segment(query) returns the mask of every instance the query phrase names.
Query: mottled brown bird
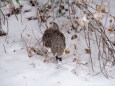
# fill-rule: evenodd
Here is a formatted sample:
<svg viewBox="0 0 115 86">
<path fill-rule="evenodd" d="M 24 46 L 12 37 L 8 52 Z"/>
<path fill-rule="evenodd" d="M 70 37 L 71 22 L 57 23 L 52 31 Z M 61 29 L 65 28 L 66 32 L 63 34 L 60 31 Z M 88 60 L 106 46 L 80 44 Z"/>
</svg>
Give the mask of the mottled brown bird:
<svg viewBox="0 0 115 86">
<path fill-rule="evenodd" d="M 46 48 L 47 47 L 51 48 L 51 52 L 52 52 L 55 57 L 56 55 L 56 60 L 59 61 L 57 60 L 62 61 L 61 56 L 62 55 L 63 55 L 64 50 L 66 46 L 65 40 L 65 36 L 63 35 L 64 34 L 59 31 L 59 27 L 55 22 L 51 22 L 52 26 L 53 27 L 51 27 L 46 30 L 45 31 L 42 38 L 43 44 Z"/>
</svg>

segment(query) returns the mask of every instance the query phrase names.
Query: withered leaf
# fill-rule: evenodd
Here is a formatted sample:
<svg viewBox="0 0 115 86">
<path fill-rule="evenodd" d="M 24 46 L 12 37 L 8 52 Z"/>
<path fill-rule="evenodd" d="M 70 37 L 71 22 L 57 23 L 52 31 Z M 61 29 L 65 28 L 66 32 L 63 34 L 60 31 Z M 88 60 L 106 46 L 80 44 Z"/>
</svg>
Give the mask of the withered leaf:
<svg viewBox="0 0 115 86">
<path fill-rule="evenodd" d="M 70 53 L 70 50 L 65 50 L 65 53 L 68 54 Z"/>
<path fill-rule="evenodd" d="M 85 52 L 88 54 L 92 53 L 91 52 L 91 50 L 89 49 L 85 49 Z"/>
<path fill-rule="evenodd" d="M 103 13 L 107 13 L 105 9 L 101 9 L 102 14 Z"/>
<path fill-rule="evenodd" d="M 112 18 L 115 19 L 115 17 Z"/>
<path fill-rule="evenodd" d="M 100 5 L 96 5 L 96 9 L 98 10 L 102 7 Z"/>
<path fill-rule="evenodd" d="M 74 43 L 74 48 L 76 51 L 76 45 Z"/>
<path fill-rule="evenodd" d="M 33 56 L 33 54 L 31 50 L 28 51 L 28 56 L 31 57 Z"/>
<path fill-rule="evenodd" d="M 77 35 L 73 35 L 71 38 L 72 40 L 77 38 Z"/>
<path fill-rule="evenodd" d="M 110 28 L 109 27 L 108 32 L 113 32 L 113 30 L 114 29 Z"/>
<path fill-rule="evenodd" d="M 110 20 L 110 24 L 112 21 L 113 20 Z"/>
</svg>

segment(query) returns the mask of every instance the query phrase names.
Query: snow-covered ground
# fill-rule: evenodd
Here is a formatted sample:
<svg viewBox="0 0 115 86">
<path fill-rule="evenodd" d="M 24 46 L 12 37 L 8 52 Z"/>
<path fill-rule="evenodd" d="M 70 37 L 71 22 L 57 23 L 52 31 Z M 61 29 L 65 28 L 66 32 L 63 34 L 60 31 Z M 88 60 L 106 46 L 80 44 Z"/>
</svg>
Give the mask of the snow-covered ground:
<svg viewBox="0 0 115 86">
<path fill-rule="evenodd" d="M 107 71 L 110 76 L 108 79 L 101 73 L 97 74 L 99 72 L 98 67 L 96 69 L 96 63 L 97 59 L 95 62 L 96 55 L 94 53 L 94 61 L 95 71 L 92 71 L 91 65 L 86 62 L 89 62 L 89 54 L 86 54 L 84 49 L 87 48 L 84 40 L 79 41 L 80 38 L 84 37 L 84 35 L 82 32 L 78 34 L 77 33 L 78 39 L 72 40 L 71 41 L 71 36 L 75 34 L 75 33 L 68 34 L 65 30 L 61 30 L 64 34 L 66 38 L 66 41 L 67 45 L 65 49 L 70 50 L 70 54 L 65 54 L 65 52 L 63 56 L 63 60 L 62 64 L 57 64 L 52 62 L 46 63 L 48 62 L 44 62 L 45 56 L 38 55 L 34 53 L 33 57 L 28 57 L 28 53 L 26 48 L 26 44 L 31 47 L 35 47 L 34 45 L 36 44 L 39 39 L 40 41 L 43 34 L 42 34 L 46 28 L 44 24 L 40 29 L 37 20 L 33 20 L 29 21 L 25 18 L 32 16 L 36 16 L 36 8 L 32 7 L 26 3 L 26 0 L 25 0 L 22 11 L 22 21 L 21 18 L 21 14 L 17 15 L 18 19 L 17 21 L 16 16 L 12 15 L 12 16 L 8 18 L 8 26 L 7 28 L 7 23 L 3 24 L 2 26 L 5 31 L 9 30 L 8 32 L 8 36 L 0 37 L 0 86 L 115 86 L 115 67 L 108 67 Z M 115 9 L 114 11 L 115 4 L 115 0 L 110 0 L 113 2 L 111 6 L 111 12 L 114 17 L 115 15 Z M 61 18 L 57 18 L 56 22 L 60 24 L 62 24 L 66 19 Z M 2 10 L 6 15 L 7 11 L 6 7 L 3 7 Z M 27 9 L 31 9 L 31 12 L 25 13 L 23 11 Z M 74 61 L 73 62 L 74 58 L 78 58 L 78 62 Z M 42 46 L 42 42 L 41 44 L 36 46 L 38 48 Z M 77 48 L 75 51 L 74 47 L 75 43 Z M 43 4 L 45 1 L 48 2 L 46 0 L 42 0 Z M 22 41 L 21 35 L 23 36 L 23 40 Z M 52 56 L 53 55 L 49 55 L 49 57 Z M 94 49 L 93 51 L 96 52 Z M 95 49 L 95 45 L 94 48 Z"/>
</svg>

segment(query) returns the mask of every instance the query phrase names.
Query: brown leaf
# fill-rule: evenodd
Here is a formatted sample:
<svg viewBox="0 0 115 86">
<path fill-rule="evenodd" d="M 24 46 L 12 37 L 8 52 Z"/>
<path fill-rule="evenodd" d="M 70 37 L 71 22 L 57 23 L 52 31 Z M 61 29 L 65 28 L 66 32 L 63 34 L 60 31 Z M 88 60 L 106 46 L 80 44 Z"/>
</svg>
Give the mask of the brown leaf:
<svg viewBox="0 0 115 86">
<path fill-rule="evenodd" d="M 28 56 L 31 57 L 35 54 L 34 53 L 32 49 L 32 47 L 28 46 L 27 47 Z"/>
<path fill-rule="evenodd" d="M 46 7 L 49 9 L 51 9 L 51 6 L 49 5 Z"/>
<path fill-rule="evenodd" d="M 85 52 L 88 54 L 92 53 L 91 52 L 91 50 L 89 49 L 85 49 Z"/>
<path fill-rule="evenodd" d="M 113 20 L 109 20 L 111 24 L 112 21 Z"/>
<path fill-rule="evenodd" d="M 77 38 L 77 35 L 73 35 L 71 38 L 72 40 Z"/>
<path fill-rule="evenodd" d="M 96 5 L 96 9 L 98 10 L 102 7 L 100 5 Z"/>
<path fill-rule="evenodd" d="M 112 18 L 115 19 L 115 16 Z"/>
<path fill-rule="evenodd" d="M 68 54 L 70 53 L 70 50 L 65 50 L 65 53 Z"/>
<path fill-rule="evenodd" d="M 101 11 L 96 11 L 98 12 L 94 13 L 94 18 L 97 20 L 101 19 L 100 12 Z"/>
<path fill-rule="evenodd" d="M 4 36 L 8 34 L 2 30 L 0 30 L 0 36 Z"/>
<path fill-rule="evenodd" d="M 102 14 L 103 13 L 107 13 L 105 9 L 101 9 Z"/>
<path fill-rule="evenodd" d="M 113 32 L 113 29 L 109 28 L 108 31 L 109 32 Z"/>
<path fill-rule="evenodd" d="M 76 51 L 76 45 L 74 43 L 74 48 Z"/>
<path fill-rule="evenodd" d="M 29 1 L 31 5 L 31 6 L 35 6 L 35 2 L 31 0 Z"/>
<path fill-rule="evenodd" d="M 32 20 L 32 17 L 30 17 L 26 19 L 31 20 Z"/>
<path fill-rule="evenodd" d="M 30 9 L 29 10 L 25 10 L 24 13 L 32 11 Z"/>
<path fill-rule="evenodd" d="M 12 15 L 9 13 L 5 15 L 8 17 L 10 17 Z"/>
<path fill-rule="evenodd" d="M 29 50 L 28 52 L 28 56 L 31 57 L 33 56 L 32 50 Z"/>
</svg>

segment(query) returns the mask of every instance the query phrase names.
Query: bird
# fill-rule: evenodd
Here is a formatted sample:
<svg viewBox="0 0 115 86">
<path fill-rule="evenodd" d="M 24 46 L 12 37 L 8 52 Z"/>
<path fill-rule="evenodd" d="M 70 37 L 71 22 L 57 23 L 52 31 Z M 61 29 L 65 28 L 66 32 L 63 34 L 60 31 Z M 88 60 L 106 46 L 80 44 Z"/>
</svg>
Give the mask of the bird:
<svg viewBox="0 0 115 86">
<path fill-rule="evenodd" d="M 63 33 L 59 31 L 59 27 L 57 23 L 53 22 L 50 22 L 50 23 L 52 26 L 44 31 L 44 33 L 42 37 L 43 45 L 44 46 L 52 49 L 51 50 L 51 51 L 54 56 L 55 56 L 57 63 L 60 61 L 62 62 L 62 60 L 61 56 L 62 56 L 66 46 L 65 37 Z"/>
</svg>

